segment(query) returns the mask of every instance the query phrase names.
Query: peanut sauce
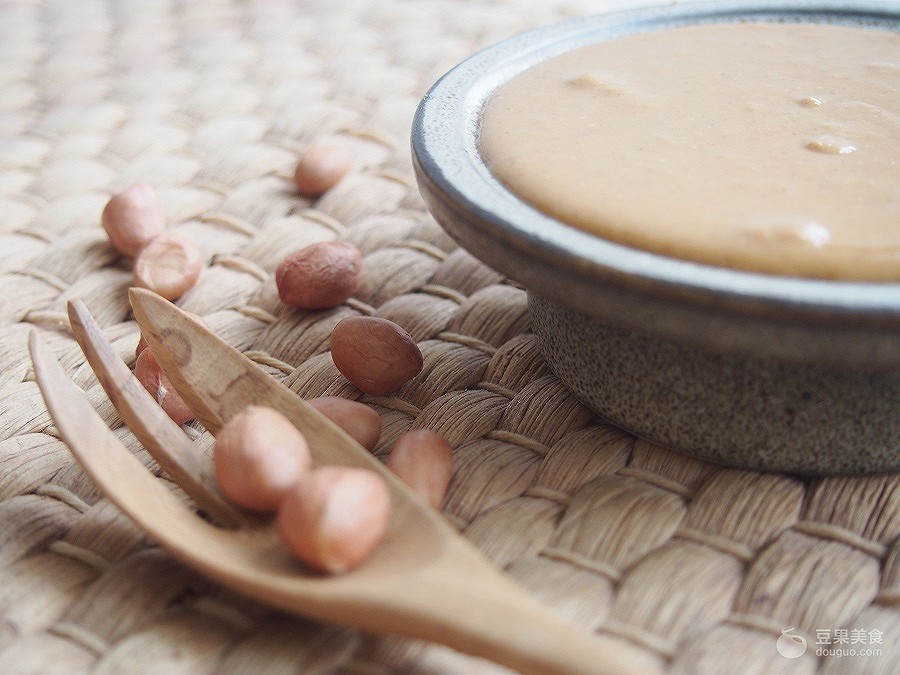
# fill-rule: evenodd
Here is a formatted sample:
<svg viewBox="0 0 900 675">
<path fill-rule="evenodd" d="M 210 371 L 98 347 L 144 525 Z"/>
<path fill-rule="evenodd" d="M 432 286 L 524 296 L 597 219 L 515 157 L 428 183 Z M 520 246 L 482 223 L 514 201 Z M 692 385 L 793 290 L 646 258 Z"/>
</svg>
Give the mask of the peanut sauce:
<svg viewBox="0 0 900 675">
<path fill-rule="evenodd" d="M 630 35 L 573 50 L 524 71 L 495 91 L 482 114 L 481 151 L 491 171 L 518 196 L 553 217 L 604 238 L 665 255 L 716 265 L 779 275 L 874 281 L 900 281 L 900 34 L 879 30 L 818 24 L 748 22 L 687 26 Z"/>
</svg>

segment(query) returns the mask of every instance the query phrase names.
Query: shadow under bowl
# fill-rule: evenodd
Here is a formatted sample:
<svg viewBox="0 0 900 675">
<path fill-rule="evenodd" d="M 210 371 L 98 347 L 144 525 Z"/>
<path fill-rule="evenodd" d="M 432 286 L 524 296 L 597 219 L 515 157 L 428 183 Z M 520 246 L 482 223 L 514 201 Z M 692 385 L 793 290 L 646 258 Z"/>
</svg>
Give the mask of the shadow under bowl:
<svg viewBox="0 0 900 675">
<path fill-rule="evenodd" d="M 849 282 L 782 277 L 723 268 L 663 256 L 611 242 L 562 223 L 528 205 L 499 182 L 488 169 L 479 151 L 479 121 L 484 105 L 498 87 L 530 66 L 572 49 L 629 34 L 690 24 L 741 21 L 815 22 L 900 31 L 900 10 L 876 3 L 826 2 L 743 3 L 739 2 L 693 3 L 574 19 L 518 35 L 471 56 L 437 82 L 419 105 L 412 131 L 413 161 L 420 190 L 433 216 L 458 243 L 486 263 L 527 287 L 534 333 L 551 368 L 579 399 L 605 418 L 635 434 L 693 456 L 738 467 L 812 475 L 900 471 L 900 283 Z"/>
</svg>

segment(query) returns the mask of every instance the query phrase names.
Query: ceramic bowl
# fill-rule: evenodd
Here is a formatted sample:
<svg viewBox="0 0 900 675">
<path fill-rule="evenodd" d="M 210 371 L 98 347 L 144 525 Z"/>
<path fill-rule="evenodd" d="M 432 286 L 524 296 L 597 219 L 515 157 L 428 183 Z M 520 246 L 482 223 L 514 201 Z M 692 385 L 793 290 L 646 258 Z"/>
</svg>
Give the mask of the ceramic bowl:
<svg viewBox="0 0 900 675">
<path fill-rule="evenodd" d="M 421 193 L 434 217 L 461 246 L 527 288 L 534 332 L 551 368 L 576 396 L 602 416 L 637 435 L 694 456 L 734 466 L 812 475 L 900 470 L 900 283 L 845 282 L 782 277 L 734 270 L 670 258 L 608 241 L 564 224 L 526 204 L 493 177 L 479 153 L 479 118 L 485 103 L 500 85 L 530 66 L 571 49 L 628 34 L 689 24 L 740 20 L 822 22 L 900 31 L 900 10 L 882 5 L 827 1 L 766 4 L 739 2 L 693 3 L 574 19 L 521 34 L 471 56 L 438 81 L 420 103 L 412 130 L 413 161 Z"/>
</svg>

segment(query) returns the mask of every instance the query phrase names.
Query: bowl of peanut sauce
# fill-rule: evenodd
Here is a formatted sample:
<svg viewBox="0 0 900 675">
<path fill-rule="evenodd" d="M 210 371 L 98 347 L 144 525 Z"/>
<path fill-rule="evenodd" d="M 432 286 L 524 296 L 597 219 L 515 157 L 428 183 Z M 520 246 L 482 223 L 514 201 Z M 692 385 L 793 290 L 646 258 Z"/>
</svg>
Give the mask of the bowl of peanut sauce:
<svg viewBox="0 0 900 675">
<path fill-rule="evenodd" d="M 443 76 L 423 98 L 413 123 L 412 154 L 419 188 L 432 215 L 462 247 L 527 288 L 533 332 L 551 369 L 590 409 L 632 433 L 695 457 L 732 466 L 809 475 L 882 472 L 900 470 L 900 9 L 883 3 L 825 2 L 692 3 L 577 18 L 517 35 L 473 55 Z"/>
</svg>

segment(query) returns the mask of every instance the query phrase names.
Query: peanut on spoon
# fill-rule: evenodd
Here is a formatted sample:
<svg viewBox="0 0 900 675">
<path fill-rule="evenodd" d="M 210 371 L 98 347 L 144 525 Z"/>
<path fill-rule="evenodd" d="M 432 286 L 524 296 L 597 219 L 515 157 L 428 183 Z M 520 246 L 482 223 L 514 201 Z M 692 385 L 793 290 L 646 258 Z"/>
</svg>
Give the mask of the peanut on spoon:
<svg viewBox="0 0 900 675">
<path fill-rule="evenodd" d="M 312 463 L 309 447 L 303 434 L 283 415 L 271 408 L 260 406 L 249 406 L 231 418 L 220 430 L 214 446 L 214 467 L 223 494 L 237 505 L 260 512 L 271 512 L 277 510 L 284 496 L 311 467 Z"/>
<path fill-rule="evenodd" d="M 330 574 L 343 573 L 359 565 L 372 553 L 386 531 L 390 515 L 390 496 L 385 480 L 371 470 L 340 466 L 324 466 L 304 475 L 286 494 L 278 512 L 277 525 L 281 537 L 290 551 L 313 569 Z"/>
</svg>

